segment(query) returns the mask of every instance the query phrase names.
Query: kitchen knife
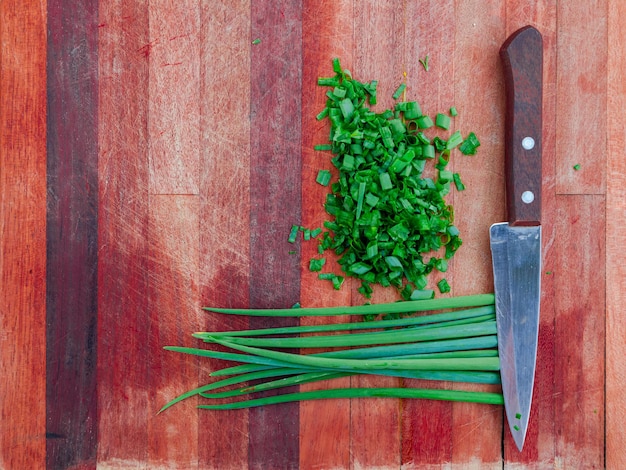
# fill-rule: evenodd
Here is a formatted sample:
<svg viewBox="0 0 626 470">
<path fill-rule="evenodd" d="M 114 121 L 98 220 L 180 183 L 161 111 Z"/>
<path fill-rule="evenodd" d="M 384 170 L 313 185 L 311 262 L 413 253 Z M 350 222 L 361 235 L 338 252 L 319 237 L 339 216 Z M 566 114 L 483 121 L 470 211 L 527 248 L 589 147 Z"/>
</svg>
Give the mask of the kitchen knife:
<svg viewBox="0 0 626 470">
<path fill-rule="evenodd" d="M 537 29 L 527 26 L 513 33 L 501 47 L 500 54 L 504 71 L 506 95 L 505 146 L 505 173 L 508 222 L 493 224 L 490 229 L 490 240 L 492 256 L 497 320 L 497 329 L 502 385 L 506 415 L 513 438 L 519 450 L 522 450 L 529 422 L 536 363 L 540 307 L 541 238 L 542 126 L 542 37 Z"/>
</svg>

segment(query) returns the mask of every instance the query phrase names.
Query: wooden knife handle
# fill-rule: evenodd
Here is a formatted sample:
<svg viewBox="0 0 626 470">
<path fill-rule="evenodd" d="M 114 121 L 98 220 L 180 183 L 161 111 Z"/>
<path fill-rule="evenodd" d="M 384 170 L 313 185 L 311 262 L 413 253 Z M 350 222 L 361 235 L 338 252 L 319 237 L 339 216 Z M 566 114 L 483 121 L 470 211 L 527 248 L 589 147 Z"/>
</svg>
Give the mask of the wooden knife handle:
<svg viewBox="0 0 626 470">
<path fill-rule="evenodd" d="M 503 65 L 506 90 L 505 155 L 506 190 L 508 219 L 510 225 L 539 225 L 541 217 L 542 149 L 542 85 L 543 63 L 543 44 L 542 37 L 538 30 L 531 26 L 526 26 L 513 33 L 500 48 L 500 55 Z"/>
</svg>

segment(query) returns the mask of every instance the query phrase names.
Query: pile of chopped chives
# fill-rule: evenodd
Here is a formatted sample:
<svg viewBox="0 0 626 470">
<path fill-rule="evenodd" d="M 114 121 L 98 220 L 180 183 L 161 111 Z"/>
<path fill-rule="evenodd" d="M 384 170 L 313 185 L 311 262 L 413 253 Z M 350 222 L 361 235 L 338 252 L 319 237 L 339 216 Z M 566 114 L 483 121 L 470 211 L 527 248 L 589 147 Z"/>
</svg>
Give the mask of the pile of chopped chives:
<svg viewBox="0 0 626 470">
<path fill-rule="evenodd" d="M 401 314 L 408 315 L 401 318 L 319 325 L 194 333 L 194 337 L 209 345 L 221 346 L 220 350 L 169 346 L 165 350 L 239 363 L 211 373 L 217 380 L 184 393 L 167 403 L 161 411 L 189 397 L 199 396 L 206 401 L 198 408 L 219 410 L 253 407 L 295 401 L 341 398 L 382 397 L 446 400 L 494 404 L 503 404 L 501 393 L 441 389 L 389 388 L 335 388 L 314 391 L 281 393 L 260 398 L 249 397 L 257 393 L 272 390 L 280 391 L 287 387 L 362 374 L 437 381 L 500 384 L 495 317 L 494 296 L 490 294 L 468 296 L 346 307 L 274 309 L 205 309 L 219 314 L 275 317 L 286 316 L 298 317 L 311 316 L 353 315 L 376 317 Z M 311 348 L 333 348 L 329 351 L 314 353 L 305 352 Z M 299 354 L 285 351 L 299 348 Z"/>
<path fill-rule="evenodd" d="M 319 171 L 316 182 L 331 189 L 326 199 L 325 210 L 333 219 L 324 223 L 325 230 L 318 239 L 320 256 L 328 249 L 338 254 L 343 275 L 321 272 L 324 258 L 318 257 L 311 262 L 311 270 L 319 272 L 318 278 L 331 280 L 336 290 L 341 287 L 346 275 L 361 280 L 360 292 L 367 298 L 371 296 L 373 284 L 398 287 L 404 299 L 432 298 L 435 291 L 427 289 L 427 275 L 435 269 L 441 272 L 447 271 L 447 262 L 462 244 L 459 231 L 454 224 L 454 211 L 444 198 L 453 187 L 460 191 L 466 188 L 459 175 L 447 170 L 451 152 L 457 147 L 464 155 L 474 155 L 480 143 L 473 132 L 463 138 L 460 131 L 455 131 L 445 139 L 439 136 L 431 137 L 431 128 L 448 132 L 458 111 L 453 106 L 447 114 L 439 113 L 434 119 L 424 114 L 417 101 L 398 101 L 393 108 L 377 114 L 367 106 L 376 104 L 378 81 L 362 83 L 354 79 L 349 71 L 342 68 L 338 59 L 333 60 L 334 77 L 318 78 L 318 85 L 328 87 L 326 107 L 317 116 L 318 120 L 327 118 L 330 122 L 329 144 L 316 145 L 315 150 L 330 151 L 333 155 L 332 162 L 337 171 L 336 175 L 325 169 Z M 308 229 L 294 225 L 289 237 L 290 242 L 296 242 L 299 228 L 306 235 Z M 437 172 L 434 178 L 423 176 L 428 161 L 432 163 Z M 392 96 L 397 102 L 405 92 L 406 84 L 402 83 Z M 438 285 L 440 292 L 450 292 L 448 283 L 444 278 Z"/>
</svg>

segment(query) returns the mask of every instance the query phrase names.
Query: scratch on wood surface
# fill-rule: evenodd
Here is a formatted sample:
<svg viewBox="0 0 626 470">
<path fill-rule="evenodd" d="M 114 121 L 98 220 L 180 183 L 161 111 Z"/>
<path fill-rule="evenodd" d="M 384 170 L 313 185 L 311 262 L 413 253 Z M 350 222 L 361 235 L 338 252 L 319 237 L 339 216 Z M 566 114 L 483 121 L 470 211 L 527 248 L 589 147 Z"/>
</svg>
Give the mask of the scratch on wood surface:
<svg viewBox="0 0 626 470">
<path fill-rule="evenodd" d="M 136 460 L 122 459 L 111 459 L 104 462 L 98 462 L 97 467 L 100 470 L 126 470 L 130 469 L 141 470 L 177 470 L 181 467 L 177 464 L 165 465 Z M 191 468 L 198 468 L 196 466 Z"/>
<path fill-rule="evenodd" d="M 143 46 L 136 51 L 140 53 L 146 58 L 148 58 L 155 44 L 158 43 L 158 39 L 155 39 L 155 40 L 148 43 Z"/>
</svg>

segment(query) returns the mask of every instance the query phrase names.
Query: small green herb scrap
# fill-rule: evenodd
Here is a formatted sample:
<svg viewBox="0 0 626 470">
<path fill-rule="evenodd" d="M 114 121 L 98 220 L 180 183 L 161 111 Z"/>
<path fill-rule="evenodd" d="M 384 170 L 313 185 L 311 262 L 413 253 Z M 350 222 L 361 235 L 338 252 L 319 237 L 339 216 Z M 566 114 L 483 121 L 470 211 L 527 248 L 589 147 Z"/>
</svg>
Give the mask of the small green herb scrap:
<svg viewBox="0 0 626 470">
<path fill-rule="evenodd" d="M 297 236 L 300 229 L 300 226 L 298 225 L 292 225 L 289 235 L 288 240 L 289 243 L 295 243 L 297 239 Z"/>
<path fill-rule="evenodd" d="M 419 59 L 419 61 L 425 70 L 425 71 L 429 71 L 429 57 L 427 54 L 424 59 Z"/>
<path fill-rule="evenodd" d="M 257 45 L 261 43 L 261 39 L 259 38 L 257 38 L 252 41 L 253 46 L 254 45 Z"/>
<path fill-rule="evenodd" d="M 396 100 L 400 98 L 406 87 L 406 85 L 405 83 L 401 83 L 393 94 L 393 99 Z"/>
<path fill-rule="evenodd" d="M 326 259 L 324 258 L 316 259 L 314 258 L 310 260 L 310 262 L 309 267 L 310 271 L 317 272 L 321 271 L 324 265 L 325 265 Z"/>
<path fill-rule="evenodd" d="M 445 130 L 448 130 L 450 126 L 450 121 L 451 123 L 450 117 L 444 114 L 440 113 L 436 115 L 436 119 L 435 124 L 439 127 Z"/>
<path fill-rule="evenodd" d="M 444 278 L 445 279 L 441 279 L 437 284 L 438 288 L 439 289 L 441 293 L 446 293 L 450 292 L 451 289 L 449 284 L 447 280 Z"/>
<path fill-rule="evenodd" d="M 332 176 L 330 171 L 326 170 L 320 170 L 317 175 L 316 182 L 323 186 L 328 186 L 330 182 Z"/>
<path fill-rule="evenodd" d="M 575 164 L 573 167 L 574 170 L 576 171 L 580 170 L 581 166 L 580 164 Z"/>
<path fill-rule="evenodd" d="M 480 146 L 480 142 L 476 136 L 472 131 L 461 144 L 459 150 L 465 155 L 475 155 L 478 147 Z"/>
</svg>

